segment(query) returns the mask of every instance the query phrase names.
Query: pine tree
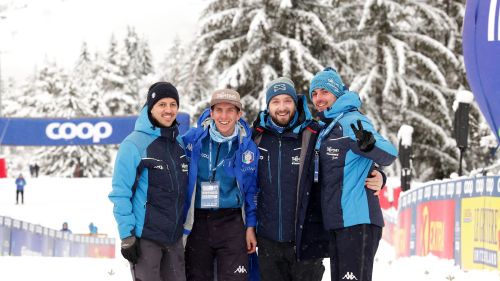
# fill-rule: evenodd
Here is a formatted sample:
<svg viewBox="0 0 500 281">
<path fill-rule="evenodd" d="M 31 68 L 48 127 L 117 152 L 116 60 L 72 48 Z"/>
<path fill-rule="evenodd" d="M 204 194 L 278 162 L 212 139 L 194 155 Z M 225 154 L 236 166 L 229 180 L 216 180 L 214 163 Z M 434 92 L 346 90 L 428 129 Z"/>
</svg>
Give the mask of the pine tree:
<svg viewBox="0 0 500 281">
<path fill-rule="evenodd" d="M 358 91 L 364 102 L 364 109 L 381 132 L 397 144 L 396 133 L 403 123 L 414 127 L 414 164 L 417 176 L 420 180 L 448 177 L 450 173 L 458 169 L 458 150 L 452 137 L 453 113 L 451 106 L 456 92 L 461 87 L 465 71 L 460 57 L 455 48 L 459 35 L 457 24 L 452 18 L 441 10 L 423 1 L 414 1 L 369 0 L 365 1 L 338 1 L 337 6 L 331 11 L 333 15 L 342 14 L 346 17 L 332 17 L 328 27 L 336 41 L 346 54 L 345 61 L 349 67 L 340 70 L 346 82 L 352 81 L 351 89 Z"/>
<path fill-rule="evenodd" d="M 216 78 L 218 88 L 227 87 L 236 89 L 242 96 L 242 100 L 249 120 L 253 119 L 257 111 L 265 107 L 265 87 L 270 81 L 279 76 L 288 76 L 294 81 L 299 91 L 305 91 L 314 73 L 322 69 L 323 65 L 321 59 L 332 54 L 340 54 L 328 33 L 326 28 L 317 13 L 311 12 L 321 6 L 321 1 L 252 1 L 220 0 L 211 2 L 204 11 L 202 15 L 201 31 L 195 46 L 198 51 L 198 56 L 194 61 L 203 68 L 213 70 Z"/>
<path fill-rule="evenodd" d="M 131 87 L 127 86 L 128 73 L 128 63 L 129 61 L 124 49 L 119 46 L 114 36 L 111 36 L 110 43 L 102 68 L 103 76 L 103 99 L 112 115 L 122 115 L 133 114 L 137 112 L 137 99 L 126 90 Z"/>
</svg>

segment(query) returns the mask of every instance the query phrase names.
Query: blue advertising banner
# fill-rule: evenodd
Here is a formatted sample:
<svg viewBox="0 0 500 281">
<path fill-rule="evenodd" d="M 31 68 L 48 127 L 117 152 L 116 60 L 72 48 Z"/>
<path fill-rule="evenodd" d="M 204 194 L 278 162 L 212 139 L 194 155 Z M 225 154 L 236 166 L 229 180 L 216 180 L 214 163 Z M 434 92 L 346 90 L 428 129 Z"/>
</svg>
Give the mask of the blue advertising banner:
<svg viewBox="0 0 500 281">
<path fill-rule="evenodd" d="M 27 146 L 56 146 L 79 145 L 98 145 L 119 144 L 133 130 L 137 116 L 129 116 L 127 117 L 78 118 L 67 119 L 61 118 L 0 118 L 0 145 Z M 180 124 L 179 130 L 181 134 L 185 133 L 189 128 L 190 124 L 190 116 L 186 113 L 179 112 L 177 119 Z"/>
<path fill-rule="evenodd" d="M 467 0 L 466 7 L 463 30 L 463 48 L 467 79 L 470 85 L 475 98 L 484 116 L 491 128 L 500 144 L 500 114 L 498 113 L 500 108 L 500 1 L 494 0 Z"/>
<path fill-rule="evenodd" d="M 54 243 L 54 256 L 57 257 L 69 257 L 70 255 L 70 250 L 71 244 L 69 240 L 69 235 L 66 233 L 58 232 L 57 231 L 56 236 Z"/>
<path fill-rule="evenodd" d="M 0 217 L 0 256 L 8 256 L 10 253 L 10 249 L 11 229 L 11 225 L 12 221 L 10 218 L 4 217 Z"/>
</svg>

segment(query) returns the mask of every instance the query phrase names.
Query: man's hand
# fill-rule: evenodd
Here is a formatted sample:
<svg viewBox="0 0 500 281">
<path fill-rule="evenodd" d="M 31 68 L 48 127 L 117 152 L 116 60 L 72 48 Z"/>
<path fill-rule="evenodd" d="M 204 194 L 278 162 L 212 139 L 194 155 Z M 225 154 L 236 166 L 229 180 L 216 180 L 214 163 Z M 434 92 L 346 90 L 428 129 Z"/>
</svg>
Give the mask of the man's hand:
<svg viewBox="0 0 500 281">
<path fill-rule="evenodd" d="M 383 179 L 382 174 L 377 170 L 373 170 L 370 175 L 366 178 L 365 182 L 365 186 L 370 189 L 377 191 L 373 194 L 377 197 L 380 193 L 381 187 L 382 189 Z"/>
<path fill-rule="evenodd" d="M 255 228 L 253 227 L 248 227 L 246 231 L 246 235 L 247 251 L 248 254 L 251 254 L 256 252 L 257 240 L 256 241 Z"/>
<path fill-rule="evenodd" d="M 359 149 L 364 152 L 368 152 L 372 150 L 376 141 L 372 133 L 368 131 L 364 130 L 362 125 L 361 120 L 358 119 L 357 122 L 358 128 L 353 124 L 350 125 L 355 135 Z"/>
<path fill-rule="evenodd" d="M 136 264 L 139 257 L 141 253 L 140 252 L 139 239 L 134 236 L 130 236 L 122 240 L 121 245 L 121 252 L 124 258 L 131 262 L 131 263 Z"/>
</svg>

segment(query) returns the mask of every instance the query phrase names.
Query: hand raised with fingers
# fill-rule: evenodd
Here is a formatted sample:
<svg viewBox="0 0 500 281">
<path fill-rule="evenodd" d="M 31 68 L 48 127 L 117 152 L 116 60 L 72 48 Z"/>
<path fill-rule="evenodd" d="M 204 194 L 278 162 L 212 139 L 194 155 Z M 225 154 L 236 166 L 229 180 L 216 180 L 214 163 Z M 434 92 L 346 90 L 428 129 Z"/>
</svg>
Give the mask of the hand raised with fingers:
<svg viewBox="0 0 500 281">
<path fill-rule="evenodd" d="M 359 149 L 364 152 L 368 152 L 372 150 L 376 141 L 372 133 L 366 130 L 364 130 L 362 125 L 361 120 L 358 119 L 357 122 L 358 128 L 353 124 L 350 125 L 355 135 Z"/>
</svg>

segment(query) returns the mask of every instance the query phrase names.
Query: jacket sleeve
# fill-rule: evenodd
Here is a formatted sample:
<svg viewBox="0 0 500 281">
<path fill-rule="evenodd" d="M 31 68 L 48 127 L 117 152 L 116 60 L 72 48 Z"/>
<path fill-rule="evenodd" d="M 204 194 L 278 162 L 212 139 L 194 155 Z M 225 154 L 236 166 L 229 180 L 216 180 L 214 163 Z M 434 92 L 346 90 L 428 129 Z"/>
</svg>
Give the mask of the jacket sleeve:
<svg viewBox="0 0 500 281">
<path fill-rule="evenodd" d="M 245 172 L 244 186 L 245 194 L 245 209 L 246 227 L 256 227 L 257 221 L 256 215 L 257 201 L 257 176 L 258 166 L 259 152 L 256 145 L 251 141 L 251 150 L 254 151 L 255 157 L 254 156 L 253 170 L 251 171 Z"/>
<path fill-rule="evenodd" d="M 398 153 L 396 147 L 391 143 L 383 137 L 374 129 L 372 124 L 366 117 L 362 115 L 358 115 L 348 119 L 348 124 L 343 124 L 344 133 L 348 135 L 353 141 L 351 144 L 351 150 L 355 153 L 362 156 L 372 160 L 378 164 L 383 166 L 387 166 L 391 164 L 397 157 Z M 362 123 L 363 129 L 368 131 L 372 133 L 376 141 L 373 149 L 368 152 L 364 152 L 359 149 L 354 132 L 350 125 L 353 124 L 357 126 L 356 120 L 360 119 Z"/>
<path fill-rule="evenodd" d="M 112 180 L 112 190 L 108 196 L 111 201 L 114 205 L 113 210 L 114 216 L 117 223 L 120 239 L 123 239 L 131 235 L 136 223 L 134 213 L 133 215 L 132 194 L 132 187 L 134 183 L 138 166 L 141 159 L 138 149 L 133 143 L 126 141 L 121 144 L 116 158 Z"/>
</svg>

